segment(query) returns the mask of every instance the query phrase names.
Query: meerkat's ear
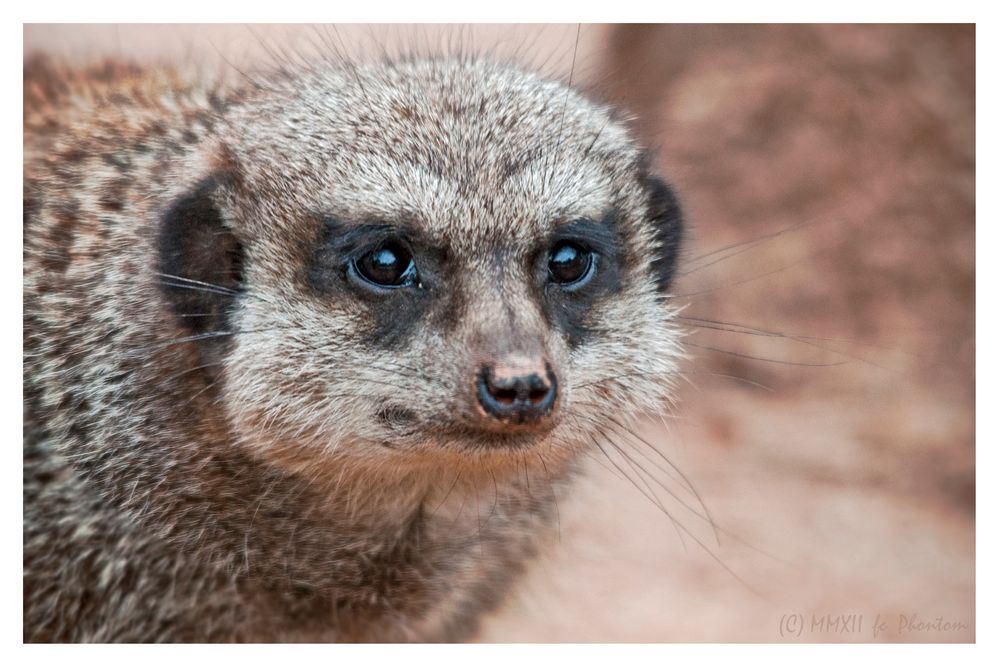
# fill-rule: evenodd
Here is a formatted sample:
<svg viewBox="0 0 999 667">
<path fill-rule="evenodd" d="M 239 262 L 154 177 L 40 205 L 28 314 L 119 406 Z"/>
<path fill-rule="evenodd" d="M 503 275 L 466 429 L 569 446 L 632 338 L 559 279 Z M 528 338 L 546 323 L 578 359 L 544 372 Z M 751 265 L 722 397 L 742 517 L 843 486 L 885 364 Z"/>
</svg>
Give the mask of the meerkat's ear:
<svg viewBox="0 0 999 667">
<path fill-rule="evenodd" d="M 158 241 L 159 259 L 158 264 L 159 280 L 179 324 L 196 335 L 225 331 L 229 312 L 241 289 L 242 281 L 243 249 L 237 238 L 226 225 L 218 203 L 218 190 L 226 180 L 216 175 L 202 181 L 180 196 L 171 204 L 162 218 Z"/>
<path fill-rule="evenodd" d="M 643 177 L 647 200 L 649 219 L 654 228 L 659 251 L 653 262 L 653 268 L 660 291 L 666 291 L 672 283 L 683 237 L 683 218 L 678 201 L 671 187 L 662 179 L 655 175 L 647 174 Z"/>
</svg>

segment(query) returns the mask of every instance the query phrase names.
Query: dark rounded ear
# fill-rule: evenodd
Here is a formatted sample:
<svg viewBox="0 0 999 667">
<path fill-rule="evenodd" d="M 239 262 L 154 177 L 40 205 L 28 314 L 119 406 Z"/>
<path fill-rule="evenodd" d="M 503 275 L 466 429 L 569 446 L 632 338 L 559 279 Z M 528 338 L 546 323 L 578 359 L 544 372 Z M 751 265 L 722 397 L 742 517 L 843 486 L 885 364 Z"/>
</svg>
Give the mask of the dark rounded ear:
<svg viewBox="0 0 999 667">
<path fill-rule="evenodd" d="M 683 236 L 683 220 L 678 201 L 672 189 L 662 178 L 646 173 L 643 178 L 648 200 L 649 221 L 653 225 L 658 246 L 658 252 L 652 264 L 660 291 L 666 291 L 670 286 L 674 275 Z"/>
<path fill-rule="evenodd" d="M 162 219 L 158 240 L 160 283 L 179 324 L 196 335 L 224 332 L 228 325 L 228 315 L 242 288 L 243 249 L 237 238 L 225 224 L 216 200 L 221 178 L 211 176 L 180 196 L 168 209 Z"/>
</svg>

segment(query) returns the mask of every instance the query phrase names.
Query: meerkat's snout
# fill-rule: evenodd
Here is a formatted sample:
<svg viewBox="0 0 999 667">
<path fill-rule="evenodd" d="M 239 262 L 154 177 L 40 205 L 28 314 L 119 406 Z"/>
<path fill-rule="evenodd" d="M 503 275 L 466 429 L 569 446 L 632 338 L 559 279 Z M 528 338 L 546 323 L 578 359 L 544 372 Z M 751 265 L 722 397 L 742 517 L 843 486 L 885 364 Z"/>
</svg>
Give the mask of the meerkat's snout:
<svg viewBox="0 0 999 667">
<path fill-rule="evenodd" d="M 486 419 L 530 427 L 543 425 L 543 420 L 553 412 L 557 398 L 558 384 L 556 376 L 549 363 L 540 360 L 535 362 L 492 364 L 483 365 L 476 376 L 474 391 Z"/>
<path fill-rule="evenodd" d="M 531 285 L 507 277 L 501 284 L 489 285 L 488 272 L 480 274 L 471 316 L 466 322 L 463 337 L 464 347 L 473 352 L 463 363 L 467 379 L 462 382 L 463 401 L 474 428 L 494 433 L 505 434 L 543 433 L 554 428 L 558 421 L 560 403 L 560 364 L 542 311 L 531 295 Z"/>
</svg>

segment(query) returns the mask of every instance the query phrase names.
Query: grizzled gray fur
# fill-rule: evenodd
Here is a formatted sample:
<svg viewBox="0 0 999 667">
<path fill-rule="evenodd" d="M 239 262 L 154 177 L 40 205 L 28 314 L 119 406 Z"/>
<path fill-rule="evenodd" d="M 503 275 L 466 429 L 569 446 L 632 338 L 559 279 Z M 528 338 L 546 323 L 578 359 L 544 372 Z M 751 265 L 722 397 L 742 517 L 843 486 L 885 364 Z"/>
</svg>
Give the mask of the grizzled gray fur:
<svg viewBox="0 0 999 667">
<path fill-rule="evenodd" d="M 539 545 L 555 533 L 555 506 L 580 460 L 641 412 L 664 410 L 681 348 L 668 291 L 681 233 L 679 211 L 669 186 L 648 171 L 648 158 L 610 111 L 562 85 L 514 67 L 471 58 L 441 58 L 372 65 L 324 64 L 232 84 L 113 62 L 78 69 L 34 58 L 25 64 L 24 177 L 24 637 L 25 641 L 436 641 L 472 637 L 482 613 L 496 606 Z"/>
</svg>

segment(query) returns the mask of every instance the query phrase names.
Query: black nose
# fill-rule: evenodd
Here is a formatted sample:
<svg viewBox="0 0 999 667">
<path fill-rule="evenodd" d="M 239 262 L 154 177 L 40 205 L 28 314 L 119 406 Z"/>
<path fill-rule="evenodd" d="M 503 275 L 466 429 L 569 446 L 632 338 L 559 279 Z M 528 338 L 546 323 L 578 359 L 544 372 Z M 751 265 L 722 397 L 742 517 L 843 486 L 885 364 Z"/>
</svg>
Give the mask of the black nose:
<svg viewBox="0 0 999 667">
<path fill-rule="evenodd" d="M 478 401 L 488 415 L 500 420 L 521 424 L 533 422 L 551 412 L 557 393 L 557 383 L 556 378 L 550 366 L 546 363 L 543 369 L 539 368 L 534 371 L 526 371 L 505 367 L 483 366 L 477 376 L 476 386 Z"/>
</svg>

